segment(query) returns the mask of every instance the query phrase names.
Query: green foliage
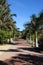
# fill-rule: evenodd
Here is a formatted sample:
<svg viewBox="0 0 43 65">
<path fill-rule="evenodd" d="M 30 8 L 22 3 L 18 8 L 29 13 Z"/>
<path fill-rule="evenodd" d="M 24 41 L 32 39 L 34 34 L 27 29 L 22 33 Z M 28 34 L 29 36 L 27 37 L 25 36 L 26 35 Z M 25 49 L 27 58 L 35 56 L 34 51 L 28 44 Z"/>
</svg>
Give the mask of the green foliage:
<svg viewBox="0 0 43 65">
<path fill-rule="evenodd" d="M 40 49 L 41 48 L 43 48 L 43 34 L 39 39 L 38 41 Z"/>
<path fill-rule="evenodd" d="M 0 43 L 7 42 L 7 39 L 11 37 L 9 36 L 11 36 L 9 32 L 4 30 L 0 30 Z"/>
<path fill-rule="evenodd" d="M 16 16 L 16 14 L 11 14 L 10 11 L 9 6 L 10 6 L 7 1 L 8 0 L 0 0 L 0 43 L 6 42 L 8 38 L 10 38 L 14 36 L 14 34 L 17 34 L 15 33 L 16 29 L 17 29 L 15 23 L 17 22 L 13 23 L 14 22 L 12 16 Z"/>
<path fill-rule="evenodd" d="M 23 36 L 21 37 L 25 38 L 26 38 L 26 37 L 30 39 L 31 36 L 31 40 L 36 43 L 36 38 L 38 42 L 38 40 L 39 38 L 38 38 L 42 32 L 40 32 L 43 28 L 43 10 L 37 17 L 34 13 L 31 17 L 31 18 L 30 22 L 27 22 L 24 27 L 25 27 L 24 31 L 22 32 L 23 34 Z M 43 38 L 40 38 L 39 42 L 43 47 L 42 43 L 43 43 L 43 42 L 42 42 L 41 42 Z M 37 33 L 36 34 L 36 32 L 37 32 Z"/>
</svg>

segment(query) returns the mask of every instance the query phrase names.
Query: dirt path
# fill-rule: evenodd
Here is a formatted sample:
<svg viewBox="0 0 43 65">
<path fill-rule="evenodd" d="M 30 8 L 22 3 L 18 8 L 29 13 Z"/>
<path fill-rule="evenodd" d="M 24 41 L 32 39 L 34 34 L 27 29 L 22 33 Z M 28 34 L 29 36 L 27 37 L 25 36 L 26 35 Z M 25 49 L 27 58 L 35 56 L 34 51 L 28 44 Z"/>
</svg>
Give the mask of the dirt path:
<svg viewBox="0 0 43 65">
<path fill-rule="evenodd" d="M 11 45 L 10 49 L 6 50 L 2 50 L 0 51 L 5 53 L 1 56 L 0 57 L 0 65 L 43 65 L 43 55 L 39 53 L 34 52 L 34 49 L 32 48 L 27 44 L 26 45 L 26 41 L 22 39 L 19 39 L 16 43 L 12 44 L 9 45 Z"/>
</svg>

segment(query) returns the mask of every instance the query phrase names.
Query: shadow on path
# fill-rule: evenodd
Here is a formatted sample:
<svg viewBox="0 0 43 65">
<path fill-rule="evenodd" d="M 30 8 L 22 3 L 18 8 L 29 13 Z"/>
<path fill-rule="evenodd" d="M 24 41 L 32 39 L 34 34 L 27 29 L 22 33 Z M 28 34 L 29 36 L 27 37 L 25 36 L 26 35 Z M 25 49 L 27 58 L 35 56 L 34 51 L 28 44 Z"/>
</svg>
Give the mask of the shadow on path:
<svg viewBox="0 0 43 65">
<path fill-rule="evenodd" d="M 39 65 L 43 65 L 43 57 L 34 56 L 26 54 L 27 55 L 23 54 L 20 54 L 16 57 L 12 57 L 15 59 L 19 59 L 20 62 L 20 60 L 24 62 L 25 65 L 30 65 L 28 64 L 32 65 L 30 64 Z M 17 62 L 17 61 L 16 60 L 16 62 Z"/>
<path fill-rule="evenodd" d="M 0 65 L 8 65 L 8 64 L 2 61 L 0 61 Z"/>
<path fill-rule="evenodd" d="M 23 54 L 19 54 L 18 56 L 14 57 L 14 56 L 10 59 L 5 60 L 5 62 L 9 64 L 10 65 L 43 65 L 43 57 L 41 57 L 33 55 Z"/>
<path fill-rule="evenodd" d="M 8 50 L 0 50 L 0 52 L 23 52 L 17 49 L 10 49 Z"/>
<path fill-rule="evenodd" d="M 30 51 L 36 51 L 36 49 L 34 48 L 25 48 L 27 47 L 23 48 L 25 47 L 21 47 L 17 49 L 2 50 L 0 50 L 2 52 L 20 52 L 22 50 L 24 50 L 22 52 L 23 53 L 20 53 L 16 56 L 13 55 L 10 59 L 5 60 L 4 62 L 0 61 L 0 65 L 43 65 L 43 56 L 38 56 L 37 54 L 37 56 L 33 54 L 32 55 L 30 54 L 25 53 L 27 54 L 24 53 L 26 52 L 23 52 L 25 50 L 29 52 Z M 17 45 L 19 44 L 18 42 Z M 37 51 L 39 50 L 38 48 Z M 23 43 L 25 42 L 21 42 Z M 16 44 L 15 42 L 14 44 Z M 24 45 L 25 45 L 26 44 L 24 44 Z M 12 45 L 12 47 L 13 47 L 13 46 Z M 9 54 L 10 56 L 10 53 Z M 21 50 L 20 50 L 20 49 L 21 49 Z"/>
<path fill-rule="evenodd" d="M 18 49 L 20 49 L 30 51 L 36 52 L 40 53 L 40 51 L 43 51 L 43 49 L 39 48 L 31 48 L 33 47 L 29 48 L 25 48 L 27 47 L 23 48 L 22 47 Z"/>
<path fill-rule="evenodd" d="M 9 45 L 17 45 L 22 43 L 18 43 L 14 42 L 15 43 L 6 43 Z"/>
</svg>

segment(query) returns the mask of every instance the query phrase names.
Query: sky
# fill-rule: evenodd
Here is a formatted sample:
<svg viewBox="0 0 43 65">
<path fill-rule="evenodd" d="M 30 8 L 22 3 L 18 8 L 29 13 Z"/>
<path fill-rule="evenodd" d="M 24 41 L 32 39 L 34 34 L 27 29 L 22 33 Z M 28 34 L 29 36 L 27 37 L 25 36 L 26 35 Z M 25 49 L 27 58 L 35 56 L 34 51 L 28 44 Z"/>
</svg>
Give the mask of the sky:
<svg viewBox="0 0 43 65">
<path fill-rule="evenodd" d="M 24 28 L 23 25 L 29 21 L 30 21 L 32 13 L 33 14 L 34 14 L 38 15 L 43 8 L 43 0 L 8 0 L 8 3 L 11 4 L 10 8 L 12 15 L 14 12 L 17 16 L 18 17 L 13 17 L 14 21 L 16 21 L 16 25 L 18 29 L 19 27 L 21 32 Z"/>
</svg>

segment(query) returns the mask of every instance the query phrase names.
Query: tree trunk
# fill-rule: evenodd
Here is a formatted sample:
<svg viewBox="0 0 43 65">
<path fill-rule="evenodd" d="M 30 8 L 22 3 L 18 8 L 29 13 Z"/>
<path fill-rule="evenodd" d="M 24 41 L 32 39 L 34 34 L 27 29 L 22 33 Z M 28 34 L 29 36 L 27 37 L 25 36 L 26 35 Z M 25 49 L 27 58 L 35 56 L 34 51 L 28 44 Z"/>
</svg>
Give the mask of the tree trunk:
<svg viewBox="0 0 43 65">
<path fill-rule="evenodd" d="M 34 39 L 34 34 L 33 37 L 33 48 L 35 46 Z"/>
<path fill-rule="evenodd" d="M 30 35 L 30 44 L 31 42 L 31 33 Z"/>
<path fill-rule="evenodd" d="M 38 47 L 38 41 L 37 34 L 37 30 L 36 32 L 36 47 Z"/>
</svg>

